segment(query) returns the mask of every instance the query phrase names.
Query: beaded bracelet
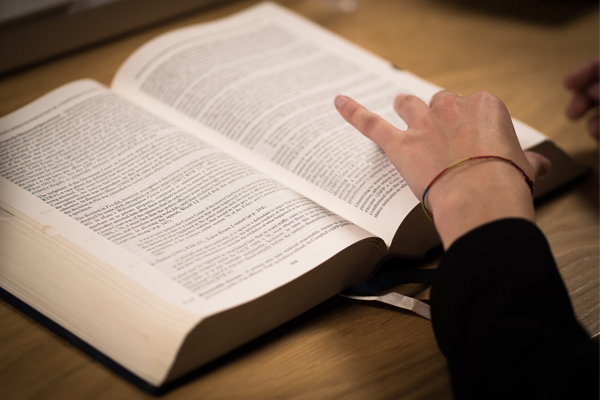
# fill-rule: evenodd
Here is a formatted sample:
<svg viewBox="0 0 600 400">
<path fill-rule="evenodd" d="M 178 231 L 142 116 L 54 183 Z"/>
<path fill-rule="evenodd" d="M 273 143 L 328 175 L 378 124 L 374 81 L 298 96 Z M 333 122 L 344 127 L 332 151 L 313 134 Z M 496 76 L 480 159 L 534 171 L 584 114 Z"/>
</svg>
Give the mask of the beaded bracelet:
<svg viewBox="0 0 600 400">
<path fill-rule="evenodd" d="M 450 165 L 444 169 L 434 177 L 424 191 L 422 195 L 421 203 L 424 212 L 431 221 L 433 221 L 433 216 L 425 204 L 425 198 L 427 193 L 433 184 L 443 175 L 451 169 L 465 162 L 481 159 L 497 159 L 506 162 L 510 164 L 520 171 L 524 178 L 531 191 L 532 195 L 534 190 L 534 183 L 532 179 L 528 177 L 521 167 L 511 160 L 500 156 L 490 155 L 485 155 L 483 156 L 476 156 L 467 158 L 456 162 Z"/>
</svg>

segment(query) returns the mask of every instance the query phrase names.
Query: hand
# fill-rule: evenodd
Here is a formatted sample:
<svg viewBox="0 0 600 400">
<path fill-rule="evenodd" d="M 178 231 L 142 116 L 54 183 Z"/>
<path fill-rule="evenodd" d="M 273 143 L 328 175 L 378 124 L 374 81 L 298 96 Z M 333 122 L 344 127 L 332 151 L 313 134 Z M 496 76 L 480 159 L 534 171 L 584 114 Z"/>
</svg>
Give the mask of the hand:
<svg viewBox="0 0 600 400">
<path fill-rule="evenodd" d="M 566 88 L 576 93 L 575 94 L 566 111 L 567 116 L 572 119 L 577 119 L 586 114 L 589 110 L 596 109 L 593 116 L 589 119 L 588 128 L 591 136 L 598 140 L 600 127 L 598 110 L 599 98 L 599 58 L 597 57 L 580 66 L 571 72 L 565 79 L 564 84 Z"/>
<path fill-rule="evenodd" d="M 394 106 L 396 111 L 409 127 L 406 131 L 399 130 L 377 115 L 370 112 L 353 100 L 344 96 L 337 96 L 335 103 L 340 114 L 363 134 L 377 143 L 402 175 L 413 192 L 419 199 L 432 178 L 452 163 L 472 156 L 485 155 L 496 155 L 510 159 L 520 166 L 531 179 L 550 170 L 548 160 L 534 153 L 522 153 L 507 109 L 500 100 L 488 93 L 480 92 L 463 98 L 448 90 L 434 94 L 429 106 L 418 98 L 410 95 L 397 96 Z M 497 160 L 481 160 L 468 162 L 452 169 L 434 184 L 427 195 L 427 206 L 432 211 L 437 229 L 446 248 L 461 235 L 478 226 L 495 219 L 510 217 L 519 217 L 534 220 L 534 215 L 531 194 L 522 174 L 511 165 Z"/>
</svg>

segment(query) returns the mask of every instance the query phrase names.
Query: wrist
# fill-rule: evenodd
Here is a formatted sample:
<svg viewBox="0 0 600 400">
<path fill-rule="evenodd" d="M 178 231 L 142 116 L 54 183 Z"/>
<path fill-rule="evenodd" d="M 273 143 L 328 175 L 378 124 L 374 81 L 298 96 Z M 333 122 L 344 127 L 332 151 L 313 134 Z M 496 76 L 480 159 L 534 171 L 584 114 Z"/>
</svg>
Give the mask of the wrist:
<svg viewBox="0 0 600 400">
<path fill-rule="evenodd" d="M 477 160 L 455 167 L 435 182 L 427 194 L 427 205 L 434 216 L 434 221 L 445 248 L 449 247 L 457 238 L 477 227 L 498 219 L 511 218 L 523 218 L 533 222 L 535 218 L 531 192 L 520 171 L 510 164 L 493 160 Z"/>
</svg>

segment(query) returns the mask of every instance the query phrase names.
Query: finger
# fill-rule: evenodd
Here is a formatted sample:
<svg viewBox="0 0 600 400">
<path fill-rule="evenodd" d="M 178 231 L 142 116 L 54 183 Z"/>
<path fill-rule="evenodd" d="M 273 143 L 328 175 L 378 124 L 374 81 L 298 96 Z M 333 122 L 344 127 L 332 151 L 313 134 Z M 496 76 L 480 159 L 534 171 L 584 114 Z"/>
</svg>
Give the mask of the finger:
<svg viewBox="0 0 600 400">
<path fill-rule="evenodd" d="M 596 83 L 590 86 L 587 90 L 587 94 L 591 100 L 598 104 L 598 103 L 600 99 L 600 85 L 597 81 Z"/>
<path fill-rule="evenodd" d="M 432 107 L 442 99 L 449 96 L 453 96 L 458 97 L 458 94 L 448 89 L 446 89 L 438 92 L 432 96 L 430 103 L 430 107 Z"/>
<path fill-rule="evenodd" d="M 571 102 L 568 106 L 566 112 L 567 116 L 572 119 L 576 119 L 584 115 L 591 106 L 590 99 L 585 94 L 579 93 L 573 97 Z"/>
<path fill-rule="evenodd" d="M 564 83 L 565 87 L 571 90 L 576 91 L 581 91 L 585 89 L 588 85 L 599 80 L 599 59 L 595 58 L 591 60 L 573 70 L 565 79 Z"/>
<path fill-rule="evenodd" d="M 429 111 L 429 107 L 424 101 L 417 97 L 412 95 L 398 95 L 394 102 L 394 108 L 398 115 L 405 121 L 408 126 L 410 126 L 416 118 L 420 115 Z"/>
<path fill-rule="evenodd" d="M 545 157 L 538 153 L 527 151 L 526 150 L 525 155 L 527 159 L 534 169 L 534 173 L 536 178 L 542 178 L 548 175 L 551 169 L 551 164 L 549 160 Z"/>
<path fill-rule="evenodd" d="M 596 114 L 589 120 L 588 124 L 588 128 L 591 136 L 597 140 L 599 140 L 600 132 L 600 115 Z"/>
<path fill-rule="evenodd" d="M 343 118 L 364 135 L 385 149 L 392 139 L 393 140 L 400 131 L 393 126 L 378 115 L 369 111 L 357 102 L 346 96 L 339 95 L 335 99 L 335 104 L 336 108 Z"/>
</svg>

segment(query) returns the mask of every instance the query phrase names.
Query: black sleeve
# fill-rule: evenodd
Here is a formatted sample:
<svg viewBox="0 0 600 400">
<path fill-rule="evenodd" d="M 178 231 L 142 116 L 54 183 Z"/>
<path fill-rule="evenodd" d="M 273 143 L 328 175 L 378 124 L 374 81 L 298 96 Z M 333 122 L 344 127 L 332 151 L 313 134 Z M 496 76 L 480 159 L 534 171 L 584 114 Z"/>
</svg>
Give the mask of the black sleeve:
<svg viewBox="0 0 600 400">
<path fill-rule="evenodd" d="M 438 344 L 447 360 L 456 399 L 599 399 L 599 348 L 597 342 L 592 342 L 576 320 L 569 298 L 544 235 L 534 224 L 522 219 L 504 219 L 475 229 L 453 243 L 441 261 L 431 292 L 432 322 Z"/>
</svg>

